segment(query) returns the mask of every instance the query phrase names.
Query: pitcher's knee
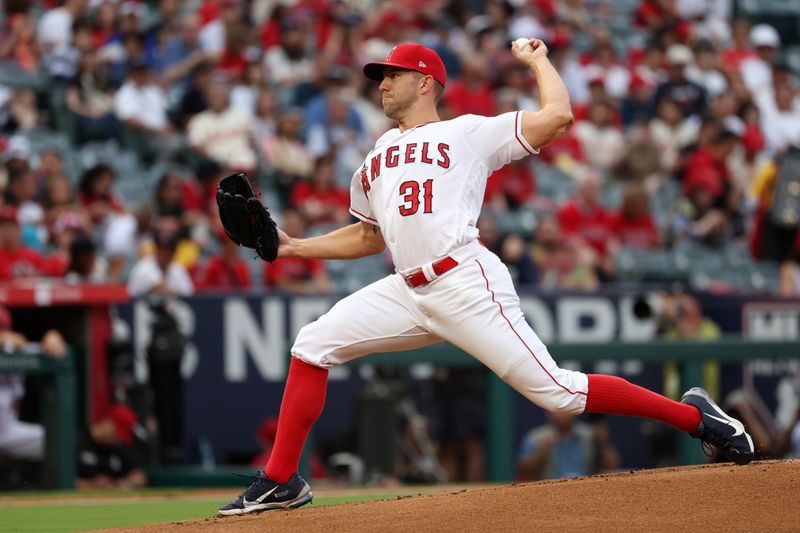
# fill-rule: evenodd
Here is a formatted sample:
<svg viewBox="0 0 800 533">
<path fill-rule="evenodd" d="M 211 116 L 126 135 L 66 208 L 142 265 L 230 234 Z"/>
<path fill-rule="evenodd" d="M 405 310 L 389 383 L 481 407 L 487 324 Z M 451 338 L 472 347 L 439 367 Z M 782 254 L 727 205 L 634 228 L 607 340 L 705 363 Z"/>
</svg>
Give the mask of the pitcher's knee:
<svg viewBox="0 0 800 533">
<path fill-rule="evenodd" d="M 330 360 L 328 351 L 320 341 L 320 337 L 315 327 L 316 321 L 306 325 L 299 331 L 291 350 L 292 356 L 306 363 L 323 368 L 329 368 L 337 364 Z"/>
<path fill-rule="evenodd" d="M 585 408 L 585 395 L 575 394 L 570 394 L 565 391 L 563 393 L 557 394 L 551 394 L 533 401 L 537 405 L 548 412 L 555 413 L 559 412 L 564 413 L 581 414 Z"/>
<path fill-rule="evenodd" d="M 547 371 L 539 365 L 527 365 L 517 369 L 505 379 L 507 383 L 537 406 L 549 412 L 564 412 L 578 414 L 584 412 L 588 387 L 588 379 L 584 373 L 556 368 Z"/>
</svg>

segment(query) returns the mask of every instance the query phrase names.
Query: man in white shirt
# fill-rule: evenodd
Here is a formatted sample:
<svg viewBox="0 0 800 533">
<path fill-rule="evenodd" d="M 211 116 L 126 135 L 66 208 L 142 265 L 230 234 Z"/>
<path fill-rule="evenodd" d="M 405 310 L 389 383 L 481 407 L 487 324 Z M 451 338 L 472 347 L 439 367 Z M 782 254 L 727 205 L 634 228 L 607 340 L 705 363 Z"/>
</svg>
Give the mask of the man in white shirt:
<svg viewBox="0 0 800 533">
<path fill-rule="evenodd" d="M 162 90 L 151 80 L 151 74 L 148 66 L 143 58 L 135 58 L 130 62 L 128 80 L 124 83 L 115 96 L 114 107 L 117 117 L 130 128 L 156 134 L 163 134 L 168 132 L 169 128 L 166 111 L 167 105 L 166 97 Z"/>
<path fill-rule="evenodd" d="M 202 156 L 210 158 L 231 169 L 250 171 L 256 167 L 256 155 L 252 145 L 253 118 L 229 104 L 229 86 L 223 79 L 217 79 L 209 85 L 205 95 L 209 108 L 192 118 L 187 127 L 190 147 Z"/>
<path fill-rule="evenodd" d="M 167 114 L 167 97 L 163 90 L 153 82 L 149 67 L 143 58 L 138 57 L 130 60 L 128 78 L 115 95 L 114 108 L 116 116 L 125 126 L 124 132 L 125 143 L 144 159 L 151 160 L 158 156 L 165 157 L 179 148 L 179 138 L 174 136 Z"/>
<path fill-rule="evenodd" d="M 41 18 L 38 25 L 37 32 L 39 44 L 42 48 L 45 55 L 52 53 L 60 48 L 66 47 L 71 43 L 72 37 L 72 28 L 73 22 L 82 16 L 87 7 L 87 0 L 66 0 L 62 7 L 52 9 L 44 13 Z"/>
<path fill-rule="evenodd" d="M 800 103 L 794 89 L 788 83 L 780 86 L 776 86 L 772 92 L 764 93 L 761 97 L 756 99 L 761 115 L 761 128 L 766 138 L 766 148 L 771 154 L 779 153 L 790 145 L 800 143 Z"/>
<path fill-rule="evenodd" d="M 750 31 L 750 42 L 758 56 L 743 60 L 740 67 L 740 73 L 745 84 L 754 96 L 761 92 L 772 89 L 772 63 L 777 59 L 777 51 L 781 43 L 779 34 L 773 27 L 767 24 L 757 24 Z"/>
<path fill-rule="evenodd" d="M 271 81 L 280 85 L 291 86 L 299 83 L 312 81 L 314 74 L 314 63 L 307 55 L 305 49 L 305 42 L 306 36 L 296 21 L 288 20 L 283 23 L 280 45 L 271 48 L 265 52 L 263 61 L 265 69 Z"/>
<path fill-rule="evenodd" d="M 174 253 L 177 247 L 177 236 L 166 232 L 155 232 L 154 237 L 156 248 L 155 253 L 139 260 L 134 266 L 129 277 L 128 288 L 131 297 L 136 298 L 156 291 L 175 296 L 191 296 L 194 292 L 194 285 L 185 267 L 173 260 Z"/>
</svg>

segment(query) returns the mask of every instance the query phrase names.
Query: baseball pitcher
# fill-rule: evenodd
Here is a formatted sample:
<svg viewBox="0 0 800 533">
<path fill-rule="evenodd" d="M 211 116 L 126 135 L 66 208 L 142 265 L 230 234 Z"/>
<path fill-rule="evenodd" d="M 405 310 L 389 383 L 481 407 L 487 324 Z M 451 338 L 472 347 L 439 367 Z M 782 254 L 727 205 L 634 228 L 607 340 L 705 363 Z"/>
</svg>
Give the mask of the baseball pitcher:
<svg viewBox="0 0 800 533">
<path fill-rule="evenodd" d="M 327 314 L 301 329 L 292 348 L 292 358 L 281 407 L 276 441 L 265 470 L 233 501 L 219 509 L 220 515 L 236 515 L 264 510 L 299 507 L 313 500 L 309 486 L 297 473 L 299 458 L 309 431 L 323 410 L 329 368 L 377 352 L 410 350 L 446 340 L 475 357 L 533 403 L 546 410 L 571 413 L 596 412 L 658 419 L 719 448 L 726 458 L 743 465 L 753 458 L 753 442 L 741 423 L 725 414 L 701 388 L 690 389 L 679 403 L 613 376 L 584 374 L 559 368 L 538 336 L 525 321 L 509 272 L 502 262 L 481 244 L 476 226 L 488 175 L 512 161 L 530 156 L 571 127 L 572 115 L 567 89 L 547 57 L 547 46 L 539 39 L 521 39 L 513 43 L 510 52 L 536 75 L 542 107 L 537 112 L 519 111 L 492 117 L 468 115 L 444 121 L 437 115 L 437 103 L 448 80 L 444 64 L 435 51 L 418 44 L 396 45 L 385 61 L 366 64 L 363 74 L 378 82 L 385 114 L 399 125 L 380 137 L 352 178 L 350 211 L 359 221 L 320 237 L 294 239 L 278 229 L 242 175 L 232 175 L 221 182 L 218 197 L 223 224 L 233 240 L 254 249 L 266 260 L 294 257 L 329 259 L 350 259 L 380 253 L 388 246 L 397 272 L 340 300 Z"/>
</svg>

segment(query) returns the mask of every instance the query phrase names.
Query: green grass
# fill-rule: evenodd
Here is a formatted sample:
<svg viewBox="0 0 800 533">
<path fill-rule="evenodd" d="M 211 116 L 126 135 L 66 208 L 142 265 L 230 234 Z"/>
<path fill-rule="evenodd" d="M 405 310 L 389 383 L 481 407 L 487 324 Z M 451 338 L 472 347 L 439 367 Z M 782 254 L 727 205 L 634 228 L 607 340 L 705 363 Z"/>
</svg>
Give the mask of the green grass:
<svg viewBox="0 0 800 533">
<path fill-rule="evenodd" d="M 200 519 L 215 516 L 217 507 L 226 502 L 216 498 L 211 499 L 207 498 L 196 500 L 182 500 L 139 502 L 127 502 L 96 504 L 69 503 L 47 504 L 45 498 L 41 506 L 26 505 L 14 506 L 0 506 L 0 532 L 68 532 L 107 528 L 132 526 L 165 522 Z M 353 496 L 315 499 L 311 506 L 326 505 L 334 505 L 358 501 L 376 500 L 396 497 L 393 495 L 363 495 Z"/>
</svg>

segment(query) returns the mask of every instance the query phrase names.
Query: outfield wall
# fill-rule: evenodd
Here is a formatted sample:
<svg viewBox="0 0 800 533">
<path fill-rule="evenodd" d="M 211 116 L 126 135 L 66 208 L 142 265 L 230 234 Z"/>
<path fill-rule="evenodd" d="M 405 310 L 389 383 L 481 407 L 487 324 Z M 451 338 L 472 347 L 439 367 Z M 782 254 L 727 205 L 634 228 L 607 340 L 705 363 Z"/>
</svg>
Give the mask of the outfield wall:
<svg viewBox="0 0 800 533">
<path fill-rule="evenodd" d="M 254 434 L 261 420 L 278 412 L 291 341 L 301 327 L 329 309 L 337 297 L 303 297 L 272 294 L 266 297 L 258 295 L 203 295 L 189 299 L 179 306 L 182 327 L 191 340 L 185 361 L 185 438 L 187 457 L 192 457 L 198 439 L 208 439 L 219 462 L 258 449 Z M 521 292 L 521 304 L 530 323 L 546 343 L 593 343 L 598 361 L 571 361 L 553 350 L 553 356 L 564 365 L 586 371 L 618 374 L 644 386 L 661 390 L 664 380 L 663 365 L 632 357 L 621 361 L 611 353 L 601 354 L 597 347 L 613 341 L 638 342 L 651 340 L 655 323 L 635 319 L 632 308 L 638 292 L 607 292 L 591 295 L 553 295 Z M 798 359 L 773 362 L 768 359 L 744 368 L 739 362 L 722 365 L 721 393 L 726 393 L 750 377 L 769 407 L 775 404 L 774 391 L 779 380 L 788 373 L 800 371 L 800 302 L 766 297 L 698 295 L 705 314 L 715 321 L 724 333 L 753 339 L 798 341 Z M 374 372 L 370 364 L 342 367 L 332 371 L 327 405 L 314 433 L 318 443 L 335 438 L 353 426 L 355 404 L 365 382 Z M 617 417 L 610 421 L 613 440 L 620 449 L 626 468 L 655 466 L 655 460 L 642 433 L 640 420 Z M 144 355 L 148 342 L 149 309 L 142 301 L 120 307 L 121 316 L 130 323 L 138 358 L 137 376 L 146 380 Z M 544 421 L 542 413 L 519 396 L 513 395 L 512 443 L 517 443 L 526 430 Z M 417 380 L 411 394 L 423 394 L 425 379 L 432 373 L 431 365 L 415 364 L 408 370 Z M 753 358 L 765 358 L 770 354 L 754 353 Z"/>
</svg>

